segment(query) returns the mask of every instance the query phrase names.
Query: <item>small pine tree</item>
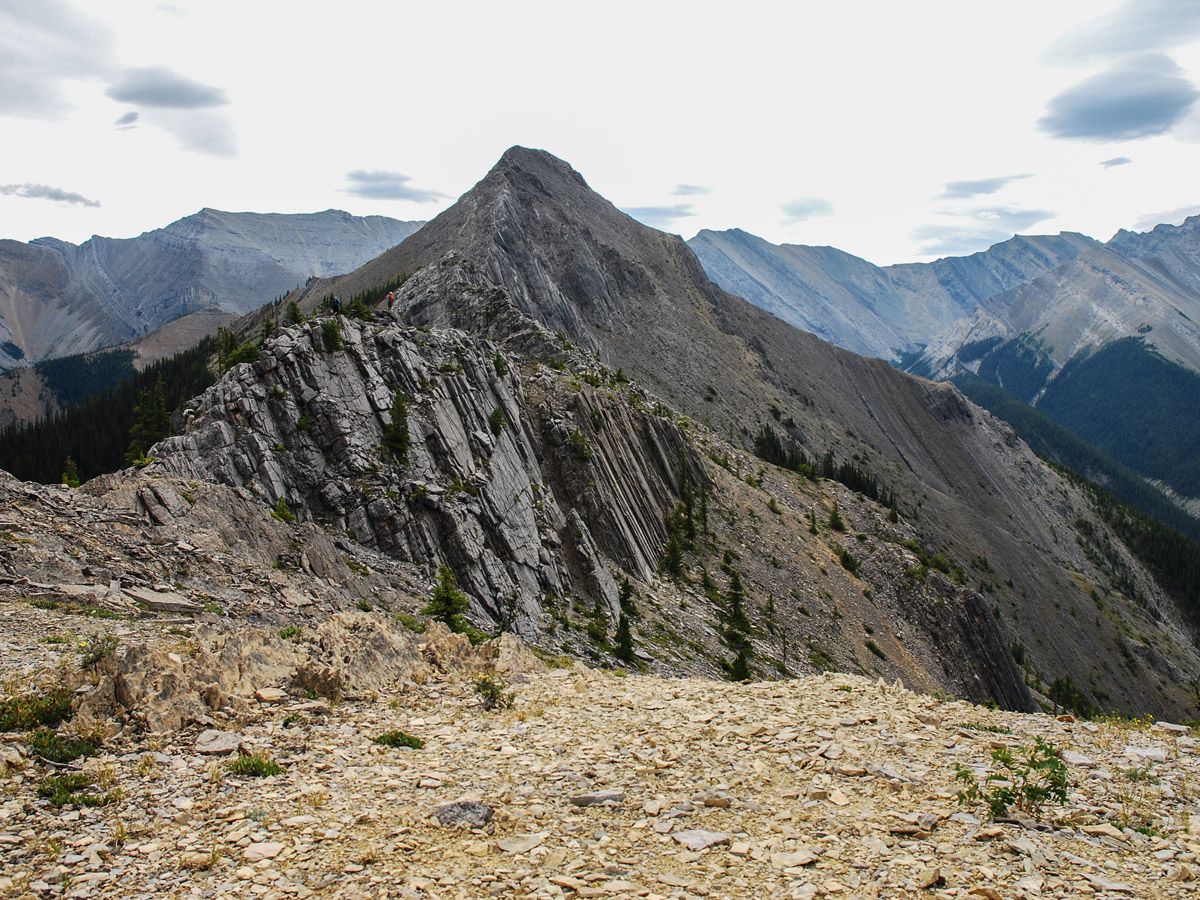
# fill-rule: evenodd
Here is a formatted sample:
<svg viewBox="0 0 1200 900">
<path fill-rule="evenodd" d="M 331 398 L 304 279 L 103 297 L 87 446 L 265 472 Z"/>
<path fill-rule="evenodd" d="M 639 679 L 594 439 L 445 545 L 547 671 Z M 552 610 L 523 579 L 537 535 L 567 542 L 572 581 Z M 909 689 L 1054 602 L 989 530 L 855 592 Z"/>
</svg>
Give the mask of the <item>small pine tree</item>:
<svg viewBox="0 0 1200 900">
<path fill-rule="evenodd" d="M 845 523 L 841 516 L 836 499 L 833 503 L 829 518 L 828 524 L 831 529 L 839 532 L 843 532 L 847 529 Z"/>
<path fill-rule="evenodd" d="M 76 463 L 71 455 L 68 455 L 64 463 L 63 472 L 61 479 L 61 483 L 72 488 L 76 488 L 80 486 L 81 481 Z"/>
<path fill-rule="evenodd" d="M 635 602 L 635 591 L 632 584 L 627 577 L 622 577 L 619 587 L 618 601 L 621 612 L 631 619 L 639 618 L 640 614 Z"/>
<path fill-rule="evenodd" d="M 130 433 L 130 442 L 125 455 L 127 462 L 134 463 L 144 459 L 150 448 L 170 433 L 170 415 L 166 405 L 163 379 L 160 374 L 153 388 L 142 391 L 134 408 L 134 424 Z"/>
<path fill-rule="evenodd" d="M 728 668 L 729 678 L 734 681 L 742 681 L 750 679 L 752 675 L 749 662 L 750 650 L 748 639 L 737 646 L 735 656 Z"/>
<path fill-rule="evenodd" d="M 285 322 L 289 325 L 295 325 L 304 322 L 305 318 L 296 301 L 290 301 L 286 308 Z"/>
<path fill-rule="evenodd" d="M 684 551 L 682 542 L 676 530 L 672 529 L 669 533 L 664 553 L 663 567 L 672 577 L 681 578 L 685 575 L 684 562 Z"/>
<path fill-rule="evenodd" d="M 809 524 L 809 532 L 815 536 L 819 533 L 814 509 L 810 509 Z"/>
<path fill-rule="evenodd" d="M 445 623 L 451 631 L 458 632 L 464 627 L 463 616 L 469 607 L 467 596 L 458 588 L 453 571 L 444 564 L 439 567 L 437 581 L 428 603 L 422 612 Z"/>
<path fill-rule="evenodd" d="M 489 427 L 493 435 L 498 437 L 506 426 L 506 421 L 502 408 L 496 407 L 489 416 Z"/>
<path fill-rule="evenodd" d="M 383 447 L 386 453 L 396 465 L 407 465 L 410 440 L 408 424 L 408 409 L 406 400 L 403 394 L 395 393 L 390 412 L 390 423 L 384 428 L 383 441 Z"/>
<path fill-rule="evenodd" d="M 629 617 L 623 608 L 618 619 L 615 646 L 615 654 L 617 658 L 627 663 L 634 664 L 637 658 L 635 653 Z"/>
<path fill-rule="evenodd" d="M 745 594 L 740 575 L 735 568 L 730 571 L 730 582 L 727 594 L 729 625 L 730 629 L 744 634 L 750 630 L 750 624 L 745 612 Z"/>
</svg>

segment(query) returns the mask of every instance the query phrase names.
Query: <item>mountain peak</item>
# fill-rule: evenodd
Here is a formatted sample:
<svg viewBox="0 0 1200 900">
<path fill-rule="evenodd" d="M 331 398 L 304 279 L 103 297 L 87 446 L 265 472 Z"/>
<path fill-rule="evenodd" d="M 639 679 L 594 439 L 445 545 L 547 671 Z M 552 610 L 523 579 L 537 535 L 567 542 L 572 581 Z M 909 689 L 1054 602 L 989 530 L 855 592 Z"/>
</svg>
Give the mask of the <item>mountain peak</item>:
<svg viewBox="0 0 1200 900">
<path fill-rule="evenodd" d="M 551 194 L 549 188 L 556 182 L 573 184 L 591 190 L 582 175 L 567 162 L 542 149 L 514 146 L 506 150 L 482 183 L 486 184 L 496 176 L 512 181 L 536 186 L 542 193 Z"/>
</svg>

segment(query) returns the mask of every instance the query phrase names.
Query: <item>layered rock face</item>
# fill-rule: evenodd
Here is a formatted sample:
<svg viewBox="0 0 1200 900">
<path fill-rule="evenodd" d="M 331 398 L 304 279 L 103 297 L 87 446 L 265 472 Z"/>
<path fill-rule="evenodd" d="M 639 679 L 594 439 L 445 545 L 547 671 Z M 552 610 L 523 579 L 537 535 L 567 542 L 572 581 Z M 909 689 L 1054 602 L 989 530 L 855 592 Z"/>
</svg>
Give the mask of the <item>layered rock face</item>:
<svg viewBox="0 0 1200 900">
<path fill-rule="evenodd" d="M 238 367 L 192 404 L 184 434 L 158 445 L 153 470 L 247 487 L 272 505 L 281 498 L 299 515 L 349 532 L 360 543 L 427 566 L 447 563 L 473 600 L 475 617 L 535 638 L 542 628 L 542 598 L 572 596 L 618 614 L 616 589 L 607 560 L 644 579 L 654 571 L 665 534 L 664 518 L 675 502 L 680 466 L 701 477 L 696 455 L 675 425 L 607 401 L 600 392 L 586 386 L 567 399 L 525 388 L 513 362 L 497 346 L 454 331 L 426 332 L 411 326 L 366 324 L 342 318 L 306 323 L 269 341 L 259 362 Z M 406 465 L 398 466 L 382 449 L 397 395 L 406 399 L 409 440 Z M 329 335 L 340 329 L 339 348 Z"/>
<path fill-rule="evenodd" d="M 310 309 L 331 292 L 351 295 L 397 277 L 461 259 L 473 268 L 459 282 L 482 279 L 471 291 L 505 293 L 517 311 L 634 378 L 670 408 L 707 424 L 730 445 L 749 447 L 763 424 L 778 429 L 811 459 L 855 460 L 895 491 L 904 517 L 912 519 L 919 541 L 967 567 L 972 559 L 980 568 L 967 578 L 999 613 L 1007 643 L 1024 646 L 1034 670 L 1086 684 L 1099 705 L 1137 709 L 1147 696 L 1168 696 L 1166 709 L 1188 702 L 1182 685 L 1200 662 L 1178 612 L 1149 575 L 1100 521 L 1087 496 L 1040 462 L 1007 426 L 969 405 L 953 388 L 906 377 L 882 361 L 866 360 L 802 332 L 711 283 L 684 241 L 638 224 L 593 192 L 575 169 L 543 151 L 512 148 L 472 190 L 406 242 L 345 277 L 311 285 L 298 300 Z M 1051 248 L 1016 241 L 1004 258 L 964 271 L 939 272 L 947 291 L 1000 288 L 1023 272 L 1048 268 L 1059 255 L 1069 258 L 1091 243 L 1083 238 Z M 403 303 L 426 321 L 455 322 L 466 294 L 441 275 L 433 284 L 401 292 Z M 1147 664 L 1134 671 L 1116 670 L 1095 648 L 1125 644 Z M 1117 618 L 1088 616 L 1092 590 L 1108 595 L 1122 610 Z M 1139 601 L 1122 593 L 1120 572 L 1133 573 Z M 1090 546 L 1090 534 L 1100 534 L 1107 553 Z M 471 313 L 465 327 L 478 328 L 479 314 Z"/>
</svg>

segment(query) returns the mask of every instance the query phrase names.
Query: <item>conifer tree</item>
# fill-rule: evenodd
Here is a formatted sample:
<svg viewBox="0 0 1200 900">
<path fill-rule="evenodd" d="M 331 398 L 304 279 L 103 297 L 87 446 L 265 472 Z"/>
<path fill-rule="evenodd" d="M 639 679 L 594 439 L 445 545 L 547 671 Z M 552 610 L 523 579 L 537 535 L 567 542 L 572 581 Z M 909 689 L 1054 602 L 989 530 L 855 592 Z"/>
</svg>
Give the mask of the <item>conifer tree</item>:
<svg viewBox="0 0 1200 900">
<path fill-rule="evenodd" d="M 394 396 L 393 403 L 390 410 L 390 421 L 384 430 L 383 439 L 383 446 L 386 453 L 396 465 L 407 465 L 410 440 L 407 403 L 403 394 L 398 392 Z"/>
<path fill-rule="evenodd" d="M 453 571 L 444 564 L 439 567 L 437 581 L 428 603 L 424 609 L 423 613 L 444 622 L 453 632 L 461 632 L 464 626 L 463 617 L 469 607 L 467 596 L 458 588 Z"/>
<path fill-rule="evenodd" d="M 81 483 L 76 463 L 72 456 L 68 455 L 64 463 L 61 483 L 72 488 L 77 488 Z"/>
</svg>

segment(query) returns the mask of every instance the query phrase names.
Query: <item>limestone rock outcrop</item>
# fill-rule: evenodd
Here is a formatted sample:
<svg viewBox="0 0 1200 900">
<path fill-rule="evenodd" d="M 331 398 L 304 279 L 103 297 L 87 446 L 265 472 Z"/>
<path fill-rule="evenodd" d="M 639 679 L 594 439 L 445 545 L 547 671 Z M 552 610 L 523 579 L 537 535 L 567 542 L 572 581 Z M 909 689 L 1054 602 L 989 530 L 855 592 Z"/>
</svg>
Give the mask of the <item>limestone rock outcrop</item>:
<svg viewBox="0 0 1200 900">
<path fill-rule="evenodd" d="M 611 563 L 643 579 L 654 571 L 666 536 L 665 518 L 677 500 L 679 472 L 701 480 L 703 468 L 685 436 L 671 420 L 606 399 L 599 374 L 568 397 L 540 388 L 537 373 L 526 381 L 498 345 L 457 332 L 332 317 L 287 330 L 267 343 L 259 362 L 237 368 L 187 409 L 185 433 L 154 448 L 155 464 L 148 470 L 244 487 L 272 506 L 282 500 L 298 517 L 349 532 L 359 543 L 431 569 L 448 564 L 472 599 L 474 616 L 532 638 L 540 634 L 544 598 L 572 596 L 619 614 Z M 407 406 L 408 450 L 402 464 L 382 449 L 397 397 Z"/>
</svg>

